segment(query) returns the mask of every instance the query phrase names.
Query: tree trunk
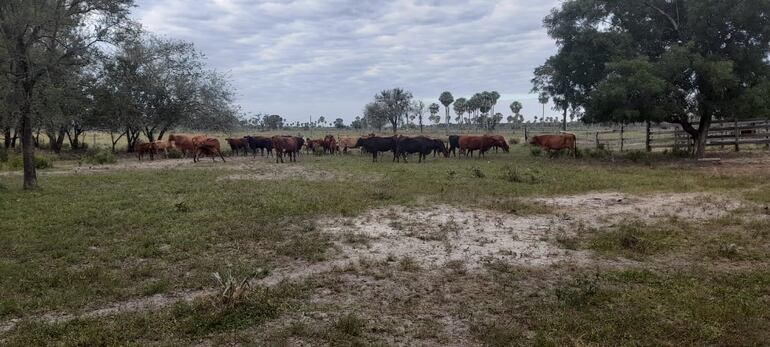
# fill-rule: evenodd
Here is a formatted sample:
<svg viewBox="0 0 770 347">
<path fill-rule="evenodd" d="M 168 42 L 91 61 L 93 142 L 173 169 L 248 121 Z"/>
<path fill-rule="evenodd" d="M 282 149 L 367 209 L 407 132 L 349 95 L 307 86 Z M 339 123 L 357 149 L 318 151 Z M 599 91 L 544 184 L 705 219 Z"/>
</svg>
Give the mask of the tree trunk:
<svg viewBox="0 0 770 347">
<path fill-rule="evenodd" d="M 20 109 L 20 116 L 21 136 L 23 163 L 23 189 L 33 189 L 37 187 L 37 181 L 35 157 L 35 150 L 33 142 L 32 120 L 31 117 L 32 108 L 33 86 L 31 83 L 27 82 L 22 84 L 20 89 L 24 92 Z"/>
<path fill-rule="evenodd" d="M 64 127 L 60 127 L 57 134 L 51 131 L 47 131 L 47 135 L 49 139 L 51 149 L 58 155 L 61 151 L 64 140 L 66 134 L 66 130 Z"/>
<path fill-rule="evenodd" d="M 563 115 L 563 126 L 562 124 L 563 131 L 567 131 L 567 109 L 565 108 Z"/>
<path fill-rule="evenodd" d="M 449 127 L 450 117 L 449 110 L 448 106 L 445 106 L 446 114 L 446 133 L 448 136 L 449 132 Z"/>
<path fill-rule="evenodd" d="M 705 154 L 705 149 L 708 135 L 708 131 L 710 127 L 712 119 L 710 115 L 708 116 L 701 116 L 699 123 L 698 129 L 695 129 L 686 119 L 681 121 L 680 122 L 684 131 L 686 131 L 692 138 L 694 142 L 694 149 L 693 154 L 695 158 L 702 158 Z"/>
<path fill-rule="evenodd" d="M 17 140 L 21 131 L 21 128 L 15 128 L 11 140 L 11 145 L 10 143 L 11 148 L 16 148 Z"/>
<path fill-rule="evenodd" d="M 11 141 L 11 130 L 10 126 L 6 126 L 4 129 L 3 133 L 4 135 L 4 148 L 8 149 L 9 147 L 10 149 Z"/>
</svg>

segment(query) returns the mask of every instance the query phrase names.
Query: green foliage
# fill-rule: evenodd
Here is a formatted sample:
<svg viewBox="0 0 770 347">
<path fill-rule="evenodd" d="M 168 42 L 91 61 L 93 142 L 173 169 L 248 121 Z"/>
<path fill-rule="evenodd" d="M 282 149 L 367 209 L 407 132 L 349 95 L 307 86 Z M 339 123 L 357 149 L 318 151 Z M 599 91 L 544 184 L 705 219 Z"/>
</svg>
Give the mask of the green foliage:
<svg viewBox="0 0 770 347">
<path fill-rule="evenodd" d="M 117 158 L 114 153 L 110 150 L 105 148 L 98 148 L 94 149 L 89 149 L 86 153 L 80 160 L 84 163 L 96 165 L 113 164 L 117 163 Z"/>
<path fill-rule="evenodd" d="M 486 177 L 486 176 L 482 170 L 478 167 L 472 167 L 471 170 L 471 175 L 476 178 L 482 178 Z"/>
<path fill-rule="evenodd" d="M 10 170 L 23 170 L 23 158 L 21 154 L 12 153 L 8 153 L 5 163 L 6 168 Z M 54 165 L 55 158 L 53 157 L 41 154 L 37 154 L 35 157 L 35 165 L 36 169 L 48 169 L 53 167 Z"/>
<path fill-rule="evenodd" d="M 531 146 L 530 149 L 530 154 L 535 157 L 538 157 L 542 155 L 543 151 L 540 147 L 536 146 Z"/>
</svg>

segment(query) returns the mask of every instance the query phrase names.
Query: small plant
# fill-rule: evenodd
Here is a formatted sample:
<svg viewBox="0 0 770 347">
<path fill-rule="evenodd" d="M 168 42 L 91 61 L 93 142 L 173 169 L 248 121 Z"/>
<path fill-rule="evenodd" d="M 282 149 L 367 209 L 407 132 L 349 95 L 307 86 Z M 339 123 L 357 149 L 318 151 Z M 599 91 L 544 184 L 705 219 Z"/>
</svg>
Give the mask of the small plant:
<svg viewBox="0 0 770 347">
<path fill-rule="evenodd" d="M 183 157 L 183 154 L 179 149 L 175 148 L 168 148 L 167 151 L 168 158 L 173 159 L 178 159 Z"/>
<path fill-rule="evenodd" d="M 534 146 L 530 148 L 530 152 L 532 156 L 538 157 L 542 155 L 543 152 L 541 148 L 536 146 Z"/>
<path fill-rule="evenodd" d="M 340 333 L 350 336 L 361 336 L 366 325 L 365 321 L 353 314 L 348 314 L 339 318 L 334 324 L 334 329 Z"/>
<path fill-rule="evenodd" d="M 530 169 L 519 170 L 519 169 L 510 166 L 506 166 L 503 168 L 502 179 L 514 183 L 530 183 L 534 184 L 541 180 L 537 177 L 541 174 Z"/>
<path fill-rule="evenodd" d="M 598 276 L 592 278 L 588 277 L 582 277 L 562 287 L 556 289 L 555 293 L 559 301 L 565 305 L 571 307 L 580 308 L 593 305 L 598 301 L 598 297 L 600 292 L 598 282 Z"/>
<path fill-rule="evenodd" d="M 510 138 L 509 140 L 509 144 L 514 145 L 518 145 L 519 143 L 519 139 L 517 138 Z"/>
<path fill-rule="evenodd" d="M 88 150 L 81 160 L 82 162 L 95 165 L 112 164 L 117 163 L 117 157 L 109 150 L 100 148 L 93 150 Z"/>
<path fill-rule="evenodd" d="M 639 150 L 632 150 L 634 151 L 630 151 L 626 154 L 626 158 L 635 163 L 647 159 L 648 157 L 647 153 L 643 151 Z"/>
<path fill-rule="evenodd" d="M 481 169 L 477 167 L 473 167 L 472 169 L 471 167 L 471 173 L 473 177 L 480 178 L 484 178 L 485 176 L 485 175 Z"/>
<path fill-rule="evenodd" d="M 392 199 L 392 194 L 386 190 L 384 189 L 379 188 L 375 188 L 373 192 L 371 194 L 372 199 L 381 201 L 385 200 L 389 200 Z"/>
<path fill-rule="evenodd" d="M 730 259 L 734 259 L 738 258 L 740 251 L 739 247 L 734 243 L 729 243 L 731 244 L 723 244 L 719 246 L 718 252 L 719 256 Z"/>
<path fill-rule="evenodd" d="M 449 170 L 447 173 L 448 178 L 452 179 L 456 177 L 457 173 L 455 170 Z"/>
<path fill-rule="evenodd" d="M 419 265 L 414 258 L 410 257 L 403 257 L 399 262 L 399 266 L 402 271 L 413 272 L 419 271 L 420 270 L 420 266 Z"/>
<path fill-rule="evenodd" d="M 175 203 L 174 206 L 177 212 L 181 213 L 185 213 L 190 211 L 189 207 L 187 206 L 186 202 L 182 201 L 181 202 Z"/>
<path fill-rule="evenodd" d="M 219 289 L 218 293 L 214 299 L 216 304 L 230 306 L 246 299 L 249 293 L 250 286 L 248 277 L 241 280 L 236 280 L 236 279 L 229 270 L 227 274 L 224 278 L 219 272 L 214 273 L 213 277 Z"/>
</svg>

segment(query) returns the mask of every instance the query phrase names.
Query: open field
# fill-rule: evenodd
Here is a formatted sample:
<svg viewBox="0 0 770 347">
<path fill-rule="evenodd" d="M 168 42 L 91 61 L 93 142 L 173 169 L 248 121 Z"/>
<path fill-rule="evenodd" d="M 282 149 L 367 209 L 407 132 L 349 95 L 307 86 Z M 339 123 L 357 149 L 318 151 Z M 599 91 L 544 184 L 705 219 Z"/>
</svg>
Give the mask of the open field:
<svg viewBox="0 0 770 347">
<path fill-rule="evenodd" d="M 578 159 L 531 156 L 529 147 L 518 145 L 509 153 L 491 153 L 484 159 L 429 158 L 428 163 L 391 163 L 388 153 L 381 164 L 357 153 L 341 156 L 300 155 L 297 163 L 277 165 L 272 158 L 229 157 L 227 163 L 176 159 L 138 162 L 134 157 L 124 157 L 116 164 L 98 166 L 62 160 L 39 173 L 41 190 L 23 191 L 18 171 L 0 171 L 0 323 L 0 345 L 416 345 L 764 345 L 770 338 L 770 155 L 726 153 L 720 163 L 700 163 L 657 154 Z M 218 272 L 224 285 L 212 278 Z"/>
</svg>

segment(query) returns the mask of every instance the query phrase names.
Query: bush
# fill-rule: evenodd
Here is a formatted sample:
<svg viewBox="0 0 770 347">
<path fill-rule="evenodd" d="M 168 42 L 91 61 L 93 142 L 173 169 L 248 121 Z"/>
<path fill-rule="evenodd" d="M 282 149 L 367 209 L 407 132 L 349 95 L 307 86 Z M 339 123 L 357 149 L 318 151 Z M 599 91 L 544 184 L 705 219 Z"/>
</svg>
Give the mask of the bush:
<svg viewBox="0 0 770 347">
<path fill-rule="evenodd" d="M 543 151 L 542 150 L 540 147 L 534 146 L 532 147 L 531 147 L 530 151 L 532 155 L 533 156 L 537 157 L 541 156 Z"/>
<path fill-rule="evenodd" d="M 175 148 L 170 148 L 167 150 L 168 156 L 168 158 L 172 159 L 176 159 L 184 157 L 183 156 L 182 152 L 179 149 Z"/>
<path fill-rule="evenodd" d="M 519 139 L 517 138 L 510 138 L 509 140 L 509 144 L 514 145 L 518 145 L 519 143 Z"/>
<path fill-rule="evenodd" d="M 13 153 L 8 153 L 6 160 L 6 165 L 8 169 L 13 170 L 19 170 L 23 169 L 23 159 L 22 155 L 17 154 Z M 52 168 L 54 160 L 53 157 L 50 157 L 39 154 L 35 156 L 35 165 L 37 169 L 45 169 Z"/>
<path fill-rule="evenodd" d="M 81 159 L 81 161 L 88 164 L 102 165 L 103 164 L 112 164 L 117 163 L 117 157 L 109 150 L 102 148 L 94 150 L 88 150 L 85 155 Z"/>
<path fill-rule="evenodd" d="M 471 173 L 473 177 L 480 178 L 484 178 L 485 176 L 485 175 L 481 169 L 477 167 L 473 167 L 471 170 Z"/>
<path fill-rule="evenodd" d="M 530 169 L 525 169 L 521 171 L 513 167 L 509 166 L 505 166 L 503 169 L 502 179 L 514 183 L 536 183 L 540 181 L 538 177 L 539 173 L 534 171 Z"/>
<path fill-rule="evenodd" d="M 632 150 L 634 151 L 629 151 L 625 156 L 626 158 L 635 163 L 639 162 L 640 161 L 648 159 L 648 153 L 644 151 L 638 150 Z"/>
<path fill-rule="evenodd" d="M 588 148 L 584 150 L 580 153 L 586 157 L 593 159 L 604 159 L 611 156 L 611 152 L 608 150 L 602 148 L 596 149 L 588 149 Z"/>
<path fill-rule="evenodd" d="M 9 155 L 7 150 L 3 149 L 4 150 L 0 150 L 0 162 L 2 162 L 3 163 L 8 161 L 8 159 Z"/>
</svg>

